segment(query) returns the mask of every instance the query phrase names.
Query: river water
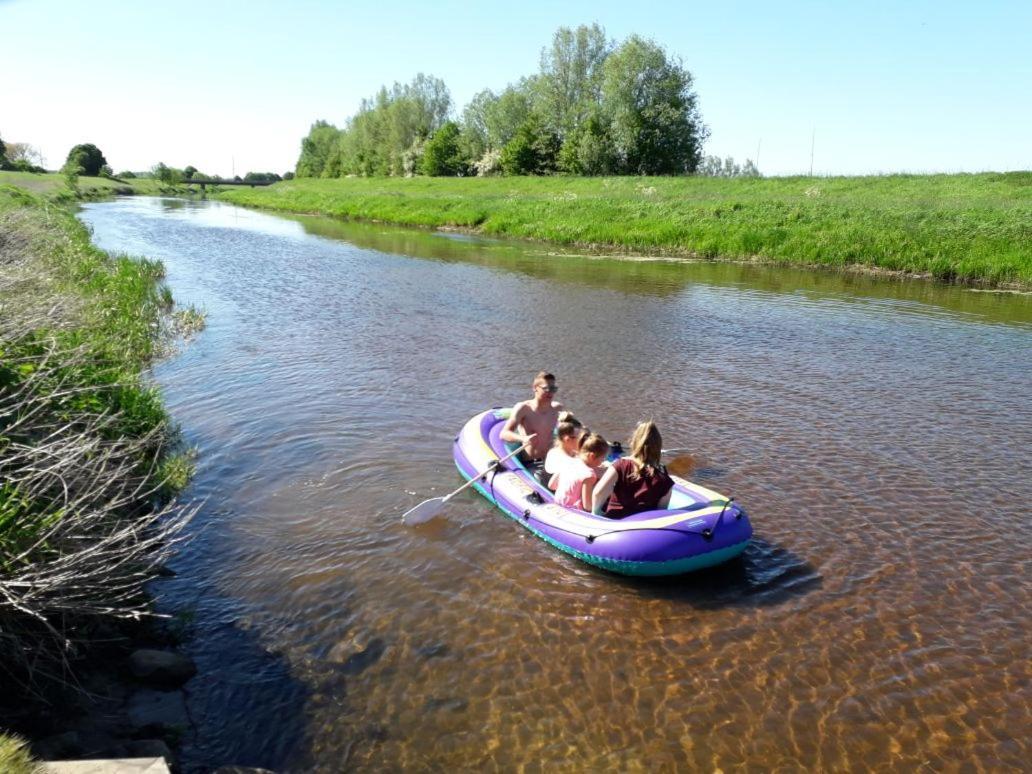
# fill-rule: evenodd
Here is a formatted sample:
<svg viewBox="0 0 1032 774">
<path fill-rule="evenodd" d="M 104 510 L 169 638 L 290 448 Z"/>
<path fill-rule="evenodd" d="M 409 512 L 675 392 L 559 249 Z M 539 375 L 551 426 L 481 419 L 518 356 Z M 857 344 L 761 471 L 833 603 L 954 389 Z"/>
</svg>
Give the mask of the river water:
<svg viewBox="0 0 1032 774">
<path fill-rule="evenodd" d="M 207 311 L 205 332 L 153 369 L 169 408 L 199 453 L 196 477 L 185 496 L 205 503 L 159 592 L 166 607 L 179 610 L 202 673 L 188 685 L 188 706 L 197 730 L 182 741 L 188 769 L 230 762 L 287 770 L 716 770 L 1017 769 L 1027 766 L 1032 726 L 1030 551 L 1032 547 L 1032 298 L 905 281 L 748 266 L 557 254 L 556 248 L 305 217 L 279 217 L 210 202 L 133 198 L 84 206 L 82 215 L 102 248 L 164 260 L 176 299 Z M 530 397 L 530 378 L 541 368 L 557 373 L 561 400 L 604 436 L 619 440 L 644 416 L 657 419 L 667 447 L 688 447 L 670 467 L 741 502 L 751 514 L 756 538 L 741 560 L 716 570 L 672 579 L 637 580 L 606 574 L 559 553 L 467 491 L 440 518 L 414 529 L 399 522 L 406 508 L 459 486 L 449 444 L 473 413 Z"/>
</svg>

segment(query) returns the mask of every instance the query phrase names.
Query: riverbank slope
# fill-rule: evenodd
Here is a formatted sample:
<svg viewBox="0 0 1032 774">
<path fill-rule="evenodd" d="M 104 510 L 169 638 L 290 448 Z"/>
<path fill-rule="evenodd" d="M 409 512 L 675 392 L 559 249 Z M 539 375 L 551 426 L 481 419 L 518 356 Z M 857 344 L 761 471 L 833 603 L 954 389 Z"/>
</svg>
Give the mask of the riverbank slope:
<svg viewBox="0 0 1032 774">
<path fill-rule="evenodd" d="M 1032 289 L 1032 172 L 816 178 L 701 178 L 577 177 L 295 179 L 259 189 L 235 189 L 218 193 L 220 199 L 238 204 L 288 212 L 309 213 L 427 227 L 464 229 L 491 235 L 545 240 L 563 244 L 654 254 L 919 274 L 945 281 L 1019 289 Z"/>
<path fill-rule="evenodd" d="M 99 177 L 80 176 L 77 181 L 78 193 L 71 190 L 64 175 L 52 172 L 38 173 L 7 171 L 0 171 L 0 186 L 7 185 L 14 186 L 54 201 L 73 201 L 77 199 L 95 199 L 121 195 L 157 195 L 183 193 L 186 189 L 182 187 L 168 186 L 153 178 L 140 178 L 114 179 Z"/>
<path fill-rule="evenodd" d="M 91 712 L 105 689 L 81 690 L 84 672 L 96 672 L 84 659 L 103 650 L 102 665 L 124 674 L 128 670 L 109 656 L 139 631 L 137 622 L 148 617 L 151 605 L 143 586 L 159 572 L 189 514 L 169 499 L 191 475 L 191 455 L 177 446 L 177 434 L 155 389 L 143 373 L 179 325 L 200 323 L 194 310 L 176 313 L 159 262 L 108 254 L 91 245 L 90 234 L 71 209 L 20 188 L 0 185 L 0 666 L 6 690 L 0 702 L 0 723 L 34 740 L 65 731 L 64 721 L 77 711 L 91 718 L 91 742 L 64 753 L 101 754 L 115 724 L 113 711 Z M 12 755 L 13 743 L 0 734 L 0 751 Z"/>
</svg>

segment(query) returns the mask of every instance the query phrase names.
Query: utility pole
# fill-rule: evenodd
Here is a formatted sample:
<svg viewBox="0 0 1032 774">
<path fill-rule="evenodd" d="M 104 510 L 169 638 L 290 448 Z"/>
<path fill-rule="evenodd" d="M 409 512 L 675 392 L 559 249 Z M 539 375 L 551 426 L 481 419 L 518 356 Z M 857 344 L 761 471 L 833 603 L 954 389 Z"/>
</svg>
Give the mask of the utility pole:
<svg viewBox="0 0 1032 774">
<path fill-rule="evenodd" d="M 811 155 L 809 176 L 812 177 L 813 175 L 814 148 L 815 144 L 815 135 L 816 131 L 814 126 L 813 130 L 811 144 Z"/>
</svg>

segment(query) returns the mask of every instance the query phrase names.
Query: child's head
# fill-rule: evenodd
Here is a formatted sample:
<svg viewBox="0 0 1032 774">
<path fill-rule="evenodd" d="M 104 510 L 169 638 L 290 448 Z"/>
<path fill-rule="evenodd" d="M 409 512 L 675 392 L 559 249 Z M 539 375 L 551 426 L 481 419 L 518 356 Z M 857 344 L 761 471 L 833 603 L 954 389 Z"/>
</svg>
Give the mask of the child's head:
<svg viewBox="0 0 1032 774">
<path fill-rule="evenodd" d="M 578 447 L 578 442 L 584 431 L 582 424 L 568 412 L 564 412 L 559 416 L 561 417 L 556 429 L 556 446 L 564 449 L 568 453 L 572 455 L 576 454 Z"/>
<path fill-rule="evenodd" d="M 609 451 L 609 445 L 602 436 L 596 433 L 587 433 L 581 438 L 579 448 L 579 456 L 588 466 L 596 467 L 604 461 Z"/>
<path fill-rule="evenodd" d="M 662 437 L 655 423 L 651 419 L 639 423 L 630 440 L 630 456 L 637 460 L 640 465 L 654 467 L 659 467 L 662 450 Z"/>
</svg>

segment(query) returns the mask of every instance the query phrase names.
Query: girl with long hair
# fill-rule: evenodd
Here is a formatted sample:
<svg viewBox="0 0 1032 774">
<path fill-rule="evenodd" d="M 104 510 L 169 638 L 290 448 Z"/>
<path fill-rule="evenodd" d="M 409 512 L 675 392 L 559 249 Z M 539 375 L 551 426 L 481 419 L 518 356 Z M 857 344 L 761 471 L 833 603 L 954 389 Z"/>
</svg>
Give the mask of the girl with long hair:
<svg viewBox="0 0 1032 774">
<path fill-rule="evenodd" d="M 662 437 L 655 423 L 651 419 L 638 424 L 629 442 L 629 454 L 613 463 L 600 478 L 594 489 L 592 499 L 596 512 L 615 519 L 623 518 L 643 511 L 664 509 L 668 506 L 673 485 L 673 481 L 660 461 L 662 446 Z"/>
</svg>

